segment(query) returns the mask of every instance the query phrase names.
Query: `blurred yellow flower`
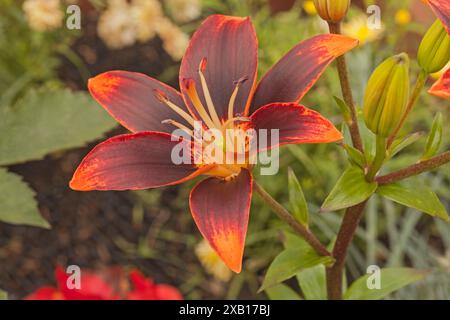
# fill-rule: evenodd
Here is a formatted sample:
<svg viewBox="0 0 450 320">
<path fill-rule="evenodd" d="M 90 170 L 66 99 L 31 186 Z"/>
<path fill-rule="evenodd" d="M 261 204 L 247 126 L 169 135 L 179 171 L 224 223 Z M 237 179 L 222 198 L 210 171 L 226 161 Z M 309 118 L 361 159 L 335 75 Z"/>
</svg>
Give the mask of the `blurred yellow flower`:
<svg viewBox="0 0 450 320">
<path fill-rule="evenodd" d="M 23 2 L 22 7 L 26 17 L 28 23 L 31 29 L 42 32 L 46 31 L 50 31 L 58 28 L 62 26 L 64 14 L 61 9 L 61 5 L 60 0 L 27 0 Z"/>
<path fill-rule="evenodd" d="M 303 2 L 303 8 L 305 12 L 309 15 L 315 15 L 317 14 L 317 10 L 316 9 L 313 1 L 311 0 L 307 0 Z"/>
<path fill-rule="evenodd" d="M 158 28 L 158 24 L 164 16 L 160 2 L 156 0 L 133 0 L 131 7 L 132 12 L 134 20 L 136 24 L 137 32 L 137 39 L 142 42 L 148 41 L 155 37 Z"/>
<path fill-rule="evenodd" d="M 176 61 L 181 60 L 186 50 L 189 43 L 189 36 L 185 33 L 177 26 L 168 19 L 164 18 L 159 21 L 157 28 L 157 32 L 163 42 L 163 47 L 168 54 Z"/>
<path fill-rule="evenodd" d="M 384 25 L 381 24 L 378 28 L 373 27 L 369 27 L 367 21 L 368 21 L 366 15 L 361 14 L 351 19 L 349 22 L 342 24 L 342 33 L 347 36 L 358 39 L 360 45 L 377 40 L 381 37 L 384 31 Z"/>
<path fill-rule="evenodd" d="M 398 25 L 405 25 L 411 22 L 411 15 L 408 10 L 404 9 L 401 9 L 397 11 L 395 15 L 395 20 Z"/>
<path fill-rule="evenodd" d="M 206 240 L 202 240 L 202 241 L 198 243 L 195 249 L 195 252 L 205 270 L 215 278 L 224 282 L 229 281 L 232 275 L 231 271 L 224 263 L 216 253 L 210 246 Z"/>
<path fill-rule="evenodd" d="M 182 23 L 191 21 L 199 17 L 201 13 L 201 5 L 199 0 L 165 0 L 167 6 L 170 11 L 172 18 L 177 22 Z"/>
<path fill-rule="evenodd" d="M 132 14 L 131 7 L 126 0 L 109 0 L 107 9 L 100 15 L 97 27 L 97 32 L 99 36 L 110 49 L 120 49 L 127 46 L 133 45 L 136 41 L 137 35 L 135 24 L 131 18 Z"/>
</svg>

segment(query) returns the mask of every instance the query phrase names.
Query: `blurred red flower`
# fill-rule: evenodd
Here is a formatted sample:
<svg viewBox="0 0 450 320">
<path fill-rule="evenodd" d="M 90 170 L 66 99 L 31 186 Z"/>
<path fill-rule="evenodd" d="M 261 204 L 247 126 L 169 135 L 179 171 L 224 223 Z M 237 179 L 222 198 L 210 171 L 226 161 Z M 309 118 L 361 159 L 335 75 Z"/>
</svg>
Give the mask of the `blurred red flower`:
<svg viewBox="0 0 450 320">
<path fill-rule="evenodd" d="M 68 288 L 67 283 L 70 275 L 66 274 L 61 266 L 58 266 L 55 271 L 55 276 L 58 287 L 45 286 L 38 289 L 34 292 L 25 297 L 25 300 L 181 300 L 183 295 L 175 288 L 171 286 L 163 284 L 156 284 L 151 279 L 147 278 L 140 272 L 136 270 L 132 270 L 127 277 L 125 271 L 119 267 L 113 267 L 100 271 L 92 271 L 90 270 L 82 272 L 80 282 L 80 289 L 75 289 Z"/>
</svg>

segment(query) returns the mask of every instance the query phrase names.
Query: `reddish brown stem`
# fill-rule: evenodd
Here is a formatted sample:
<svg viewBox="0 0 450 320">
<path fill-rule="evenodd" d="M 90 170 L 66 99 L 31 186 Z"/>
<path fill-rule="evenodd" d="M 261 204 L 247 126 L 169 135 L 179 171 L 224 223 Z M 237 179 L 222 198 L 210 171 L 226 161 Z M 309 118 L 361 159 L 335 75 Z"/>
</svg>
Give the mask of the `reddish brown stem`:
<svg viewBox="0 0 450 320">
<path fill-rule="evenodd" d="M 318 254 L 325 256 L 331 256 L 331 254 L 326 248 L 316 237 L 311 231 L 301 224 L 297 222 L 289 212 L 269 194 L 255 181 L 254 184 L 254 189 L 261 197 L 272 209 L 276 213 L 278 217 L 286 222 L 289 226 L 315 249 Z"/>
<path fill-rule="evenodd" d="M 355 232 L 362 216 L 366 203 L 364 202 L 347 209 L 346 211 L 338 234 L 336 240 L 332 254 L 335 259 L 335 263 L 331 267 L 327 268 L 327 287 L 328 299 L 333 300 L 338 300 L 342 299 L 342 282 L 345 263 L 348 248 L 352 241 Z"/>
<path fill-rule="evenodd" d="M 426 160 L 417 163 L 409 166 L 403 169 L 393 172 L 389 174 L 377 177 L 375 180 L 379 184 L 386 184 L 395 182 L 413 176 L 417 175 L 426 171 L 429 171 L 450 162 L 450 151 L 446 151 L 446 152 Z"/>
<path fill-rule="evenodd" d="M 337 68 L 341 85 L 343 98 L 350 110 L 351 118 L 351 123 L 349 123 L 349 128 L 352 141 L 355 148 L 362 152 L 363 152 L 363 146 L 358 124 L 357 114 L 356 107 L 354 103 L 352 92 L 348 75 L 348 70 L 346 60 L 344 54 L 336 59 L 337 64 Z M 330 21 L 329 25 L 330 33 L 337 34 L 341 34 L 340 23 L 331 23 Z"/>
</svg>

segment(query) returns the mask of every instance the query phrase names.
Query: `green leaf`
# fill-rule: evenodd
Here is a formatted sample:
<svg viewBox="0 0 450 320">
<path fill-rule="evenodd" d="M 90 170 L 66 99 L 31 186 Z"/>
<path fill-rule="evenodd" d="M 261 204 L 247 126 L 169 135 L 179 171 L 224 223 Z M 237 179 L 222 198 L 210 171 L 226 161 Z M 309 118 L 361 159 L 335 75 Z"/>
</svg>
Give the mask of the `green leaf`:
<svg viewBox="0 0 450 320">
<path fill-rule="evenodd" d="M 294 218 L 307 227 L 309 223 L 309 215 L 308 208 L 302 189 L 301 185 L 296 176 L 293 170 L 289 166 L 288 171 L 288 181 L 289 195 L 290 207 L 292 211 Z"/>
<path fill-rule="evenodd" d="M 319 256 L 313 249 L 307 250 L 294 248 L 290 248 L 283 251 L 277 256 L 269 267 L 261 287 L 258 291 L 264 290 L 280 283 L 294 276 L 300 271 L 304 269 L 313 267 L 319 264 L 325 264 L 327 265 L 333 263 L 334 259 L 329 256 Z"/>
<path fill-rule="evenodd" d="M 76 93 L 66 89 L 43 89 L 38 91 L 32 90 L 12 107 L 0 106 L 0 165 L 7 165 L 31 160 L 40 159 L 49 153 L 70 148 L 81 146 L 100 137 L 107 131 L 113 128 L 116 123 L 88 94 L 81 92 Z"/>
<path fill-rule="evenodd" d="M 7 300 L 8 298 L 8 296 L 6 292 L 0 289 L 0 300 Z"/>
<path fill-rule="evenodd" d="M 366 161 L 364 156 L 360 151 L 353 147 L 347 144 L 343 144 L 342 146 L 346 151 L 348 155 L 351 162 L 361 168 L 364 168 L 366 164 Z"/>
<path fill-rule="evenodd" d="M 334 211 L 349 207 L 360 203 L 366 200 L 374 193 L 377 188 L 377 182 L 372 182 L 370 183 L 366 181 L 363 171 L 359 167 L 352 166 L 347 169 L 339 179 L 322 205 L 321 211 Z"/>
<path fill-rule="evenodd" d="M 428 187 L 416 179 L 412 181 L 404 181 L 380 186 L 376 192 L 384 197 L 403 205 L 419 210 L 432 216 L 440 218 L 450 223 L 450 218 L 445 208 L 435 193 Z"/>
<path fill-rule="evenodd" d="M 47 221 L 43 219 L 38 210 L 36 201 L 34 197 L 35 194 L 22 179 L 19 175 L 9 172 L 5 168 L 0 168 L 0 221 L 14 224 L 35 226 L 45 228 L 51 228 Z"/>
<path fill-rule="evenodd" d="M 302 300 L 298 293 L 297 293 L 292 289 L 286 285 L 284 284 L 279 284 L 265 290 L 270 300 Z"/>
<path fill-rule="evenodd" d="M 428 136 L 425 148 L 423 155 L 421 159 L 424 160 L 428 159 L 434 156 L 438 151 L 442 141 L 443 125 L 443 121 L 442 114 L 438 113 L 435 117 L 433 121 L 432 127 Z"/>
<path fill-rule="evenodd" d="M 402 150 L 407 147 L 419 140 L 423 135 L 422 133 L 418 132 L 417 132 L 404 137 L 406 138 L 397 139 L 394 141 L 387 152 L 387 158 L 389 159 L 393 157 Z"/>
<path fill-rule="evenodd" d="M 410 268 L 386 268 L 380 270 L 379 277 L 380 275 L 380 288 L 369 289 L 367 284 L 372 284 L 372 281 L 376 274 L 371 274 L 365 275 L 356 280 L 344 294 L 343 298 L 347 300 L 376 300 L 384 298 L 389 294 L 406 286 L 412 283 L 423 279 L 426 273 L 425 272 Z"/>
<path fill-rule="evenodd" d="M 301 271 L 297 275 L 297 280 L 304 296 L 306 300 L 327 300 L 325 265 L 318 265 Z"/>
<path fill-rule="evenodd" d="M 334 99 L 341 111 L 341 113 L 346 123 L 350 123 L 352 120 L 350 109 L 347 104 L 343 100 L 336 96 L 333 96 Z"/>
</svg>

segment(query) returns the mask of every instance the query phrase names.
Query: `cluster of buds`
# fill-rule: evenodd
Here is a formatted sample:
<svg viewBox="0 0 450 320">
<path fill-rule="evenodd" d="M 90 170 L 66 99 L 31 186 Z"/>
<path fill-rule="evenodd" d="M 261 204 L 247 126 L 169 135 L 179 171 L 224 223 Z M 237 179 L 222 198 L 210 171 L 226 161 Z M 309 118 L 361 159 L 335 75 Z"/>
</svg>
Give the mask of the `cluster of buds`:
<svg viewBox="0 0 450 320">
<path fill-rule="evenodd" d="M 336 23 L 341 21 L 345 17 L 350 6 L 351 0 L 313 0 L 317 11 L 321 18 L 329 22 Z"/>
<path fill-rule="evenodd" d="M 403 53 L 390 57 L 380 64 L 375 70 L 369 79 L 364 99 L 363 113 L 365 122 L 368 128 L 374 133 L 382 137 L 388 137 L 397 128 L 406 109 L 407 103 L 409 96 L 409 59 L 406 53 Z"/>
<path fill-rule="evenodd" d="M 450 37 L 444 27 L 440 20 L 436 20 L 426 33 L 419 47 L 418 54 L 418 62 L 420 66 L 425 72 L 429 74 L 437 72 L 444 68 L 450 59 Z"/>
</svg>

